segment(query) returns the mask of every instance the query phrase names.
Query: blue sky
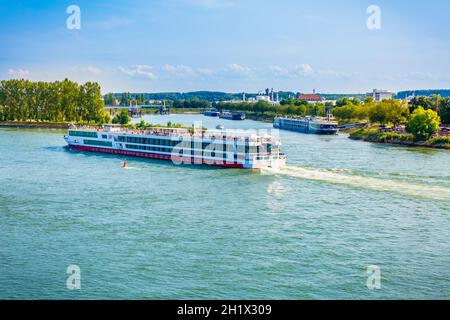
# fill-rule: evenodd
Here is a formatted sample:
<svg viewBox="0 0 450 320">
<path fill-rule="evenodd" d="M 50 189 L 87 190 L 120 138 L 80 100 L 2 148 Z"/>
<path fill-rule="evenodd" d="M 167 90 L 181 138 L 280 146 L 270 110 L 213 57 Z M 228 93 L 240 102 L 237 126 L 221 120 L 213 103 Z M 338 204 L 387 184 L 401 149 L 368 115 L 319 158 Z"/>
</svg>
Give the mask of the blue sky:
<svg viewBox="0 0 450 320">
<path fill-rule="evenodd" d="M 265 1 L 249 0 L 213 0 L 81 1 L 0 1 L 0 79 L 25 78 L 32 80 L 58 80 L 66 77 L 80 82 L 97 81 L 101 84 L 103 92 L 146 92 L 212 90 L 235 92 L 250 91 L 254 92 L 270 87 L 280 90 L 310 92 L 314 89 L 326 93 L 352 93 L 369 91 L 374 88 L 394 90 L 450 87 L 450 18 L 450 2 L 446 0 L 421 1 L 391 0 L 348 0 L 340 1 L 318 0 L 314 1 L 292 0 Z M 66 27 L 67 7 L 72 4 L 81 7 L 81 30 L 70 30 Z M 371 4 L 381 8 L 381 30 L 368 30 L 366 23 L 369 16 L 366 11 Z"/>
</svg>

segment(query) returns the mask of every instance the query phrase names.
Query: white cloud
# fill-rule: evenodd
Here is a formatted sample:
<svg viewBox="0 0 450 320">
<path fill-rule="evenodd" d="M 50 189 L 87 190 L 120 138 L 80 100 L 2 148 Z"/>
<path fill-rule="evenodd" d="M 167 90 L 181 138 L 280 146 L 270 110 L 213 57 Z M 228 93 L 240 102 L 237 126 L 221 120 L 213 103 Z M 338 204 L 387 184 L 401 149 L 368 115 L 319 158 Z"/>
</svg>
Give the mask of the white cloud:
<svg viewBox="0 0 450 320">
<path fill-rule="evenodd" d="M 313 74 L 314 72 L 313 68 L 308 64 L 302 64 L 295 66 L 293 69 L 294 74 L 298 76 L 309 76 Z"/>
<path fill-rule="evenodd" d="M 161 66 L 135 65 L 128 67 L 124 67 L 122 66 L 118 68 L 120 72 L 127 75 L 131 77 L 142 78 L 146 78 L 150 79 L 155 80 L 159 78 L 166 79 L 178 79 L 210 77 L 216 74 L 216 70 L 208 68 L 194 68 L 190 66 L 179 64 L 181 65 L 177 65 L 166 64 Z"/>
<path fill-rule="evenodd" d="M 29 77 L 31 73 L 29 70 L 25 69 L 24 69 L 18 68 L 20 69 L 9 69 L 7 74 L 14 78 L 18 78 L 22 79 L 23 78 L 27 78 Z"/>
<path fill-rule="evenodd" d="M 237 64 L 228 64 L 225 69 L 226 71 L 236 75 L 247 77 L 251 75 L 252 71 L 251 68 Z"/>
<path fill-rule="evenodd" d="M 291 67 L 283 67 L 275 65 L 276 66 L 270 66 L 268 69 L 270 75 L 273 76 L 280 78 L 292 78 L 290 79 L 301 77 L 311 77 L 316 75 L 318 73 L 314 71 L 314 70 L 311 65 L 307 64 L 301 64 Z"/>
<path fill-rule="evenodd" d="M 170 75 L 178 78 L 182 78 L 195 77 L 198 73 L 191 67 L 183 65 L 172 65 L 166 64 L 160 69 L 166 73 Z"/>
<path fill-rule="evenodd" d="M 70 69 L 73 71 L 79 73 L 87 73 L 91 74 L 98 75 L 102 73 L 102 71 L 100 68 L 90 65 L 91 66 L 83 67 L 76 66 Z"/>
<path fill-rule="evenodd" d="M 212 76 L 216 74 L 216 71 L 212 70 L 214 69 L 206 68 L 200 68 L 196 70 L 199 75 L 206 76 Z"/>
<path fill-rule="evenodd" d="M 270 69 L 268 70 L 272 73 L 271 74 L 277 77 L 288 77 L 289 75 L 289 70 L 285 68 L 278 66 L 272 66 L 268 68 Z"/>
<path fill-rule="evenodd" d="M 148 79 L 153 80 L 157 79 L 157 77 L 154 71 L 155 71 L 155 67 L 150 66 L 146 65 L 135 65 L 128 68 L 129 67 L 119 67 L 119 71 L 131 77 L 147 78 Z"/>
<path fill-rule="evenodd" d="M 361 75 L 357 73 L 345 72 L 333 70 L 321 69 L 314 69 L 310 64 L 300 64 L 292 66 L 283 66 L 275 65 L 255 68 L 235 63 L 220 67 L 212 68 L 200 67 L 198 68 L 181 64 L 177 65 L 165 64 L 161 66 L 137 65 L 126 67 L 121 66 L 118 70 L 122 73 L 131 77 L 141 79 L 159 80 L 184 79 L 196 80 L 229 79 L 253 79 L 260 80 L 265 79 L 271 81 L 275 78 L 294 81 L 292 80 L 305 79 L 326 81 L 329 80 L 344 80 L 357 79 Z M 90 68 L 92 73 L 98 72 L 97 68 Z"/>
<path fill-rule="evenodd" d="M 360 75 L 357 73 L 345 72 L 333 70 L 314 69 L 311 65 L 307 64 L 301 64 L 290 67 L 271 66 L 268 73 L 265 73 L 278 78 L 295 79 L 302 78 L 319 79 L 323 80 L 336 79 L 349 79 L 358 77 Z"/>
</svg>

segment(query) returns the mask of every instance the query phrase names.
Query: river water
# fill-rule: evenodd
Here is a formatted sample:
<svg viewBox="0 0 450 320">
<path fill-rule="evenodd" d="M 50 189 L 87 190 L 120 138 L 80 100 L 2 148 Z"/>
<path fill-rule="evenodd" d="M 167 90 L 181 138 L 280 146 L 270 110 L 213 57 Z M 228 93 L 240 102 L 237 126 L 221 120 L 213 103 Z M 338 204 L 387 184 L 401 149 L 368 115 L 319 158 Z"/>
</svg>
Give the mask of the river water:
<svg viewBox="0 0 450 320">
<path fill-rule="evenodd" d="M 63 132 L 55 130 L 0 129 L 0 299 L 45 299 L 293 299 L 442 299 L 450 297 L 450 151 L 399 147 L 352 141 L 344 135 L 325 137 L 281 131 L 283 149 L 288 155 L 288 165 L 285 169 L 257 172 L 178 166 L 165 162 L 127 158 L 128 169 L 121 168 L 124 157 L 68 151 L 64 147 Z M 145 116 L 146 121 L 152 123 L 174 122 L 189 125 L 198 120 L 211 129 L 221 122 L 228 128 L 267 129 L 272 125 L 253 121 L 234 122 L 195 115 L 172 115 L 168 116 Z M 81 271 L 81 290 L 67 290 L 68 265 L 77 265 Z M 381 273 L 381 289 L 370 290 L 367 285 L 369 266 L 377 266 Z"/>
</svg>

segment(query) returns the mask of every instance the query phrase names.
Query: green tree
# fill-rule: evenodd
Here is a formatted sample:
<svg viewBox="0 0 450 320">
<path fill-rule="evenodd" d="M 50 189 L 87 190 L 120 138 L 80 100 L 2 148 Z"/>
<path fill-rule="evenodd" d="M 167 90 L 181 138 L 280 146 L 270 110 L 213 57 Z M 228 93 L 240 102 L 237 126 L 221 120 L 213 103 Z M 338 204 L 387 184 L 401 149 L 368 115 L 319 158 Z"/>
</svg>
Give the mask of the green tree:
<svg viewBox="0 0 450 320">
<path fill-rule="evenodd" d="M 409 107 L 410 113 L 413 113 L 415 109 L 419 108 L 417 107 L 422 107 L 427 110 L 427 109 L 431 109 L 432 102 L 431 101 L 428 97 L 420 96 L 422 97 L 414 97 L 409 103 Z"/>
<path fill-rule="evenodd" d="M 367 104 L 375 102 L 374 98 L 371 96 L 369 96 L 364 99 L 364 103 Z"/>
<path fill-rule="evenodd" d="M 305 107 L 309 105 L 309 102 L 307 101 L 301 100 L 303 101 L 298 100 L 294 100 L 294 105 L 297 106 L 305 106 Z"/>
<path fill-rule="evenodd" d="M 431 96 L 429 100 L 430 100 L 431 104 L 431 109 L 439 114 L 440 114 L 441 104 L 442 99 L 440 95 L 435 94 Z"/>
<path fill-rule="evenodd" d="M 446 99 L 442 99 L 440 109 L 440 115 L 442 123 L 449 125 L 450 125 L 450 98 L 444 98 Z"/>
<path fill-rule="evenodd" d="M 121 109 L 119 113 L 113 118 L 112 122 L 115 124 L 119 124 L 124 125 L 128 124 L 131 120 L 129 113 L 127 109 Z"/>
<path fill-rule="evenodd" d="M 317 116 L 325 116 L 326 112 L 324 104 L 318 103 L 309 103 L 307 107 L 307 113 L 308 115 Z"/>
<path fill-rule="evenodd" d="M 369 110 L 369 120 L 374 123 L 377 122 L 383 125 L 389 124 L 389 123 L 397 125 L 402 122 L 406 121 L 409 114 L 408 107 L 405 102 L 391 99 L 392 100 L 384 100 L 378 104 L 374 104 Z"/>
<path fill-rule="evenodd" d="M 84 120 L 89 122 L 98 123 L 103 123 L 107 119 L 107 115 L 104 107 L 104 103 L 102 99 L 100 87 L 97 83 L 88 82 L 80 86 L 81 96 L 81 102 L 80 104 L 84 113 Z"/>
<path fill-rule="evenodd" d="M 294 102 L 292 98 L 287 98 L 289 99 L 284 99 L 280 101 L 280 103 L 282 106 L 286 105 L 290 105 L 294 103 L 292 102 Z"/>
<path fill-rule="evenodd" d="M 116 104 L 116 98 L 114 94 L 113 93 L 109 93 L 104 96 L 104 101 L 105 105 L 110 106 L 115 106 Z"/>
<path fill-rule="evenodd" d="M 369 111 L 372 105 L 374 104 L 370 103 L 366 103 L 364 104 L 357 104 L 359 105 L 350 104 L 340 107 L 336 107 L 331 110 L 332 114 L 337 118 L 341 120 L 364 120 L 368 119 L 369 115 Z"/>
<path fill-rule="evenodd" d="M 351 99 L 347 98 L 341 98 L 336 101 L 336 107 L 342 107 L 348 105 L 353 104 Z"/>
<path fill-rule="evenodd" d="M 256 112 L 263 113 L 271 110 L 272 107 L 268 102 L 264 101 L 258 101 L 258 102 L 254 104 L 253 109 Z"/>
<path fill-rule="evenodd" d="M 139 123 L 135 126 L 139 129 L 144 129 L 146 127 L 146 123 L 145 120 L 141 120 L 140 123 Z"/>
<path fill-rule="evenodd" d="M 5 80 L 0 82 L 0 104 L 2 112 L 1 120 L 6 121 L 27 121 L 31 120 L 42 121 L 90 122 L 100 124 L 110 121 L 109 115 L 105 110 L 100 90 L 100 86 L 96 83 L 88 83 L 80 85 L 67 79 L 62 81 L 50 82 L 33 82 L 26 80 Z"/>
<path fill-rule="evenodd" d="M 79 89 L 80 89 L 78 84 L 67 79 L 66 78 L 63 82 L 59 83 L 59 88 L 60 94 L 58 99 L 59 101 L 59 106 L 57 114 L 57 121 L 64 121 L 68 119 L 72 120 L 77 118 L 77 100 L 80 95 Z"/>
<path fill-rule="evenodd" d="M 131 102 L 132 98 L 130 93 L 128 92 L 124 93 L 122 93 L 118 100 L 119 100 L 119 105 L 122 106 L 129 106 Z"/>
<path fill-rule="evenodd" d="M 426 140 L 430 138 L 433 134 L 439 131 L 440 118 L 436 112 L 430 109 L 426 110 L 422 107 L 418 107 L 413 113 L 407 123 L 406 130 L 414 136 L 415 140 Z"/>
<path fill-rule="evenodd" d="M 209 101 L 203 100 L 201 100 L 195 97 L 189 100 L 177 100 L 173 101 L 173 107 L 176 108 L 184 108 L 186 109 L 191 108 L 210 109 L 212 105 Z"/>
</svg>

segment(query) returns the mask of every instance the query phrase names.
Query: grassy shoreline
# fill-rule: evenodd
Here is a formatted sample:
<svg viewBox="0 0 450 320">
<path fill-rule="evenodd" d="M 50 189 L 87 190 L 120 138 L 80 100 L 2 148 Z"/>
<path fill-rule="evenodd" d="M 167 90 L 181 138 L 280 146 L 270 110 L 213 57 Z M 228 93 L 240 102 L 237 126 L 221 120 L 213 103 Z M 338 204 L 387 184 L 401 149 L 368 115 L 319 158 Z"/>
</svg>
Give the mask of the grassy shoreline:
<svg viewBox="0 0 450 320">
<path fill-rule="evenodd" d="M 415 141 L 412 135 L 406 134 L 402 134 L 390 132 L 381 132 L 375 128 L 365 128 L 352 131 L 349 136 L 350 139 L 382 144 L 386 144 L 399 145 L 411 147 L 420 147 L 442 149 L 450 149 L 450 137 L 437 137 L 424 141 Z"/>
</svg>

